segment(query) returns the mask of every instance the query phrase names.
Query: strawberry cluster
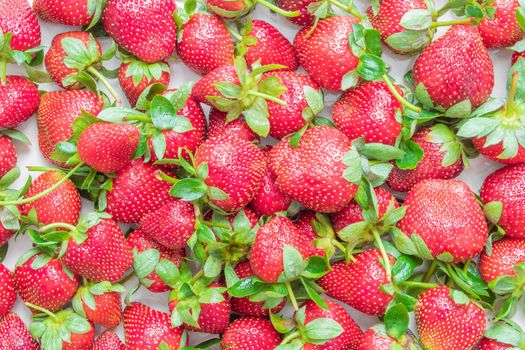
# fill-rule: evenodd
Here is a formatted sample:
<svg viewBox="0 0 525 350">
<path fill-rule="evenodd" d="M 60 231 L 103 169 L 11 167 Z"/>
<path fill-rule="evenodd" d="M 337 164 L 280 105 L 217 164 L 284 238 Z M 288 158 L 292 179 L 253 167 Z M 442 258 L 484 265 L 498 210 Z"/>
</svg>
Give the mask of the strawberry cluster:
<svg viewBox="0 0 525 350">
<path fill-rule="evenodd" d="M 184 4 L 169 0 L 33 0 L 0 0 L 0 256 L 18 259 L 13 271 L 0 263 L 0 350 L 162 350 L 219 348 L 223 350 L 464 350 L 525 349 L 525 335 L 515 316 L 525 301 L 525 58 L 525 8 L 519 0 L 450 0 L 437 7 L 433 0 L 373 0 L 360 10 L 351 0 L 185 0 Z M 17 128 L 36 114 L 39 150 L 49 166 L 28 168 L 42 174 L 17 188 L 21 171 L 17 166 L 16 143 L 32 144 Z M 464 182 L 456 179 L 478 154 L 505 165 L 486 177 L 478 195 Z M 494 68 L 488 49 L 508 48 L 514 51 L 508 76 L 507 99 L 493 98 Z M 389 74 L 390 68 L 382 57 L 384 47 L 399 55 L 417 55 L 403 85 Z M 259 4 L 297 25 L 296 37 L 290 42 L 276 26 L 250 15 Z M 170 88 L 174 56 L 199 77 L 195 82 Z M 48 48 L 41 46 L 40 20 L 76 28 L 55 35 Z M 377 319 L 376 325 L 363 330 L 347 310 L 353 309 Z M 28 251 L 16 251 L 8 245 L 24 234 L 33 244 Z M 13 310 L 17 299 L 32 315 L 29 326 Z M 325 118 L 324 91 L 340 94 Z M 165 309 L 153 309 L 140 297 L 151 293 Z M 23 67 L 28 75 L 6 75 L 14 64 Z M 38 91 L 38 84 L 56 83 L 58 91 Z M 208 340 L 196 345 L 195 332 L 208 333 Z M 455 19 L 439 20 L 449 12 Z M 116 70 L 105 67 L 118 61 Z"/>
</svg>

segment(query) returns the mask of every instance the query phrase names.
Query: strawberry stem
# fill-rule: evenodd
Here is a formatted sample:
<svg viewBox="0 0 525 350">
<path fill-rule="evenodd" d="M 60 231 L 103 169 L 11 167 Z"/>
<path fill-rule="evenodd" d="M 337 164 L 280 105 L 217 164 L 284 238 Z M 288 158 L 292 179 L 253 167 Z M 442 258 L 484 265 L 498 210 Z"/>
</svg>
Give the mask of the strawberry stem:
<svg viewBox="0 0 525 350">
<path fill-rule="evenodd" d="M 130 273 L 125 277 L 121 279 L 118 283 L 123 285 L 128 282 L 135 277 L 135 272 L 133 271 Z"/>
<path fill-rule="evenodd" d="M 300 337 L 301 335 L 302 334 L 298 331 L 295 331 L 289 334 L 286 337 L 285 336 L 280 344 L 280 345 L 284 345 L 290 343 L 291 341 L 296 339 Z"/>
<path fill-rule="evenodd" d="M 288 297 L 295 311 L 298 311 L 299 309 L 297 301 L 294 293 L 290 283 L 289 281 L 285 281 L 284 284 L 286 288 L 288 293 Z"/>
<path fill-rule="evenodd" d="M 200 221 L 204 224 L 211 227 L 215 227 L 224 229 L 229 230 L 231 229 L 231 227 L 227 225 L 222 224 L 210 221 Z"/>
<path fill-rule="evenodd" d="M 423 278 L 423 282 L 428 282 L 434 273 L 437 267 L 437 261 L 435 260 L 433 260 L 430 265 Z"/>
<path fill-rule="evenodd" d="M 386 74 L 382 76 L 382 80 L 386 83 L 390 91 L 394 96 L 402 105 L 411 110 L 417 113 L 421 113 L 421 108 L 412 104 L 406 100 L 403 96 L 400 95 L 396 88 L 393 84 L 389 77 Z"/>
<path fill-rule="evenodd" d="M 5 57 L 3 57 L 0 62 L 0 66 L 1 82 L 2 85 L 6 85 L 7 66 L 7 61 Z"/>
<path fill-rule="evenodd" d="M 328 0 L 329 2 L 330 3 L 353 15 L 355 17 L 359 19 L 361 19 L 363 18 L 361 14 L 356 11 L 356 10 L 352 8 L 352 2 L 348 5 L 346 5 L 342 3 L 337 0 Z"/>
<path fill-rule="evenodd" d="M 277 13 L 285 17 L 296 17 L 300 15 L 300 11 L 286 11 L 269 2 L 265 0 L 256 0 L 256 2 L 257 2 L 264 6 L 268 8 L 272 11 Z"/>
<path fill-rule="evenodd" d="M 224 20 L 223 23 L 230 34 L 239 42 L 243 40 L 243 36 L 242 36 L 237 32 L 230 27 Z"/>
<path fill-rule="evenodd" d="M 87 71 L 96 77 L 105 87 L 110 94 L 115 99 L 116 103 L 120 104 L 122 102 L 120 98 L 116 92 L 111 86 L 102 74 L 93 67 L 89 67 L 88 66 Z"/>
<path fill-rule="evenodd" d="M 516 92 L 518 84 L 518 80 L 519 74 L 518 76 L 518 71 L 514 71 L 512 75 L 511 82 L 508 95 L 507 100 L 505 107 L 506 112 L 507 111 L 511 111 L 513 109 L 515 97 Z"/>
<path fill-rule="evenodd" d="M 44 308 L 37 305 L 31 303 L 25 302 L 24 304 L 28 307 L 34 309 L 43 313 L 54 319 L 56 319 L 56 315 L 50 311 Z"/>
<path fill-rule="evenodd" d="M 165 181 L 169 183 L 175 184 L 176 183 L 180 180 L 175 178 L 174 178 L 163 172 L 160 172 L 156 175 L 157 179 Z"/>
<path fill-rule="evenodd" d="M 75 231 L 76 229 L 76 227 L 70 224 L 64 223 L 51 223 L 53 224 L 49 224 L 38 229 L 39 232 L 44 232 L 51 229 L 60 228 L 65 228 L 69 230 L 70 231 Z"/>
<path fill-rule="evenodd" d="M 198 271 L 193 277 L 190 281 L 190 284 L 192 284 L 196 282 L 196 281 L 204 275 L 204 271 L 202 269 Z"/>
<path fill-rule="evenodd" d="M 267 94 L 252 90 L 249 90 L 247 93 L 250 95 L 260 97 L 266 100 L 269 100 L 274 102 L 280 105 L 286 105 L 286 102 L 278 98 Z"/>
<path fill-rule="evenodd" d="M 388 255 L 385 249 L 381 238 L 377 230 L 376 229 L 372 229 L 372 233 L 375 241 L 378 246 L 381 253 L 384 264 L 387 279 L 390 283 L 392 277 L 390 260 Z"/>
<path fill-rule="evenodd" d="M 340 242 L 335 239 L 333 239 L 332 242 L 332 244 L 342 252 L 342 253 L 346 253 L 346 247 Z"/>
<path fill-rule="evenodd" d="M 442 26 L 448 26 L 464 24 L 469 24 L 473 23 L 476 19 L 473 17 L 469 17 L 471 18 L 467 18 L 456 20 L 447 21 L 439 22 L 433 22 L 430 26 L 430 28 L 434 28 Z"/>
<path fill-rule="evenodd" d="M 413 281 L 407 280 L 409 281 L 401 281 L 397 283 L 400 285 L 410 287 L 415 287 L 424 289 L 428 289 L 438 287 L 438 285 L 434 283 L 429 283 Z"/>
</svg>

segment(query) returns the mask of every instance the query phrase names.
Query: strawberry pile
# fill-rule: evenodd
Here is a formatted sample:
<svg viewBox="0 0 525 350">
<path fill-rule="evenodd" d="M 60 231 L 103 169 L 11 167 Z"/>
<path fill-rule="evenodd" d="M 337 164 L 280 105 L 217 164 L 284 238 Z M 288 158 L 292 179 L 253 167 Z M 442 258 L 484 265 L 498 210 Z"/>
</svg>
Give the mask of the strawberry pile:
<svg viewBox="0 0 525 350">
<path fill-rule="evenodd" d="M 0 258 L 18 262 L 12 270 L 0 262 L 0 350 L 118 350 L 222 349 L 229 350 L 457 350 L 525 349 L 525 335 L 515 314 L 525 305 L 525 3 L 517 0 L 450 0 L 436 5 L 432 0 L 373 0 L 365 7 L 346 0 L 184 0 L 33 0 L 0 0 Z M 488 49 L 513 49 L 505 99 L 493 98 L 494 64 Z M 502 163 L 498 170 L 487 176 L 479 192 L 457 178 L 477 156 L 488 158 L 479 164 Z M 17 165 L 17 148 L 36 144 L 48 165 L 28 167 L 39 175 L 27 178 Z M 414 57 L 404 82 L 391 76 L 382 50 Z M 296 28 L 293 41 L 266 20 L 251 18 L 256 6 L 264 6 Z M 47 22 L 62 25 L 48 47 L 41 46 L 41 25 Z M 182 85 L 172 62 L 177 58 L 198 80 Z M 39 139 L 31 140 L 17 129 L 35 114 Z M 349 312 L 350 308 L 376 320 L 375 325 L 364 330 Z M 25 252 L 12 246 L 21 236 L 32 244 Z M 327 113 L 324 94 L 338 95 Z M 24 68 L 26 75 L 7 74 L 14 66 Z M 56 84 L 54 91 L 38 90 L 46 83 Z"/>
</svg>

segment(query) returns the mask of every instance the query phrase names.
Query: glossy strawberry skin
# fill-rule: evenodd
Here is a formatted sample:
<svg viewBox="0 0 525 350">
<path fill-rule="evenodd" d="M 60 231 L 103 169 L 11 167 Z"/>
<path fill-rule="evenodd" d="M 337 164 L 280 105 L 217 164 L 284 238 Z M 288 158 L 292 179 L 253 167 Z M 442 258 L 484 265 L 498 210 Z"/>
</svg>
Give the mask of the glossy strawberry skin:
<svg viewBox="0 0 525 350">
<path fill-rule="evenodd" d="M 101 334 L 93 344 L 92 350 L 125 350 L 125 347 L 118 335 L 114 333 L 109 331 L 105 331 L 105 332 Z"/>
<path fill-rule="evenodd" d="M 321 257 L 325 256 L 325 252 L 323 249 L 315 247 L 315 240 L 319 237 L 315 230 L 313 225 L 313 221 L 318 221 L 316 217 L 316 212 L 312 210 L 307 209 L 302 211 L 301 211 L 298 217 L 294 222 L 295 226 L 298 228 L 302 235 L 306 237 L 311 241 L 314 246 L 316 250 L 316 255 L 321 256 Z"/>
<path fill-rule="evenodd" d="M 192 89 L 192 97 L 198 102 L 206 104 L 211 105 L 209 101 L 207 100 L 207 96 L 222 96 L 218 90 L 214 85 L 220 82 L 229 82 L 237 85 L 241 85 L 240 84 L 233 64 L 225 64 L 218 67 L 208 73 L 195 83 Z"/>
<path fill-rule="evenodd" d="M 390 91 L 384 82 L 367 82 L 351 90 L 346 91 L 334 105 L 332 110 L 334 122 L 339 129 L 351 140 L 364 136 L 367 143 L 380 143 L 390 145 L 394 145 L 401 131 L 401 125 L 398 119 L 398 115 L 402 110 L 402 106 Z"/>
<path fill-rule="evenodd" d="M 27 327 L 17 314 L 10 312 L 0 319 L 0 350 L 38 350 L 40 349 L 39 345 L 32 337 Z"/>
<path fill-rule="evenodd" d="M 525 262 L 525 240 L 521 239 L 505 238 L 502 239 L 493 243 L 492 247 L 492 251 L 490 255 L 484 250 L 480 256 L 479 264 L 479 268 L 482 278 L 488 283 L 501 276 L 510 275 L 515 275 L 513 268 L 516 264 Z"/>
<path fill-rule="evenodd" d="M 484 337 L 475 349 L 478 350 L 504 350 L 511 349 L 514 347 L 511 345 L 505 344 L 489 338 Z"/>
<path fill-rule="evenodd" d="M 198 13 L 191 16 L 188 22 L 182 25 L 181 30 L 181 36 L 177 44 L 177 53 L 181 60 L 193 71 L 199 74 L 206 74 L 214 69 L 226 64 L 232 63 L 234 55 L 234 45 L 230 35 L 223 22 L 211 15 Z"/>
<path fill-rule="evenodd" d="M 16 149 L 13 143 L 9 137 L 0 134 L 0 178 L 2 177 L 15 167 L 17 163 L 17 156 Z"/>
<path fill-rule="evenodd" d="M 40 100 L 40 95 L 36 86 L 30 81 L 24 77 L 9 75 L 6 78 L 6 85 L 0 85 L 0 127 L 5 128 L 16 128 L 22 123 L 26 121 L 37 111 Z"/>
<path fill-rule="evenodd" d="M 231 137 L 236 137 L 243 140 L 250 142 L 259 141 L 259 136 L 254 133 L 249 127 L 245 121 L 241 119 L 236 119 L 230 122 L 226 123 L 226 113 L 218 110 L 212 107 L 209 114 L 209 119 L 208 132 L 207 134 L 208 138 L 212 138 L 221 137 L 228 135 Z"/>
<path fill-rule="evenodd" d="M 277 6 L 287 11 L 299 11 L 300 15 L 295 17 L 287 17 L 286 19 L 293 23 L 298 25 L 303 26 L 311 25 L 314 20 L 314 15 L 308 11 L 308 5 L 311 3 L 316 2 L 316 0 L 277 0 L 276 2 Z"/>
<path fill-rule="evenodd" d="M 480 253 L 484 246 L 488 235 L 488 229 L 483 212 L 470 188 L 463 182 L 459 180 L 426 180 L 419 183 L 409 192 L 404 204 L 407 208 L 405 216 L 398 224 L 399 229 L 409 236 L 416 233 L 421 237 L 434 257 L 447 252 L 451 254 L 454 262 L 463 262 L 474 257 Z"/>
<path fill-rule="evenodd" d="M 524 34 L 517 21 L 516 16 L 516 11 L 520 6 L 518 0 L 498 0 L 493 2 L 491 6 L 495 7 L 496 11 L 494 15 L 494 19 L 485 18 L 479 23 L 478 28 L 484 44 L 488 48 L 499 48 L 512 46 L 523 38 Z"/>
<path fill-rule="evenodd" d="M 506 150 L 502 142 L 487 146 L 485 146 L 486 141 L 486 137 L 475 137 L 471 139 L 474 146 L 481 154 L 487 158 L 499 163 L 506 164 L 519 164 L 525 162 L 525 147 L 518 145 L 518 150 L 515 156 L 508 158 L 504 158 L 498 157 Z"/>
<path fill-rule="evenodd" d="M 419 295 L 415 308 L 416 321 L 421 343 L 425 349 L 434 350 L 447 348 L 448 344 L 453 344 L 456 349 L 470 349 L 476 345 L 483 336 L 486 322 L 484 311 L 472 302 L 465 304 L 457 304 L 450 296 L 450 288 L 442 286 L 427 290 Z"/>
<path fill-rule="evenodd" d="M 146 62 L 154 62 L 161 61 L 172 55 L 175 50 L 176 44 L 176 33 L 177 29 L 172 17 L 173 13 L 176 9 L 175 1 L 171 0 L 109 0 L 102 15 L 102 21 L 107 32 L 118 44 L 133 55 Z"/>
<path fill-rule="evenodd" d="M 170 81 L 171 76 L 169 72 L 163 71 L 157 80 L 154 76 L 150 81 L 145 75 L 138 84 L 135 84 L 132 76 L 128 76 L 128 74 L 130 63 L 122 63 L 119 69 L 118 77 L 119 83 L 131 106 L 135 106 L 141 93 L 149 86 L 158 83 L 168 86 Z M 167 61 L 162 63 L 167 64 Z"/>
<path fill-rule="evenodd" d="M 376 332 L 372 327 L 364 333 L 360 343 L 357 350 L 389 350 L 391 345 L 395 343 L 395 340 L 391 338 L 387 335 L 386 336 L 382 336 Z"/>
<path fill-rule="evenodd" d="M 0 222 L 0 247 L 4 245 L 15 233 L 15 231 L 7 230 Z"/>
<path fill-rule="evenodd" d="M 4 34 L 8 32 L 14 33 L 11 40 L 11 49 L 23 51 L 39 46 L 41 42 L 41 32 L 39 22 L 28 3 L 28 2 L 21 0 L 14 1 L 5 1 L 0 4 L 0 29 Z"/>
<path fill-rule="evenodd" d="M 357 67 L 358 59 L 351 53 L 348 43 L 348 36 L 352 30 L 352 24 L 357 22 L 356 17 L 346 16 L 336 16 L 319 21 L 314 31 L 308 36 L 311 30 L 310 26 L 300 30 L 294 40 L 294 45 L 298 54 L 299 61 L 306 71 L 320 86 L 329 90 L 341 91 L 341 83 L 344 75 Z"/>
<path fill-rule="evenodd" d="M 88 0 L 81 1 L 71 0 L 35 0 L 33 3 L 33 9 L 36 15 L 44 21 L 74 26 L 84 26 L 90 24 L 92 17 L 88 12 Z"/>
<path fill-rule="evenodd" d="M 85 333 L 81 334 L 77 333 L 71 333 L 70 341 L 63 341 L 62 346 L 62 350 L 91 350 L 93 343 L 95 335 L 95 331 L 94 327 L 92 323 L 90 323 L 91 327 L 89 331 Z"/>
<path fill-rule="evenodd" d="M 82 305 L 86 316 L 88 320 L 105 328 L 110 329 L 118 326 L 122 319 L 122 312 L 121 297 L 119 293 L 115 292 L 107 292 L 100 295 L 94 295 L 94 297 L 96 308 L 93 310 L 82 301 Z"/>
<path fill-rule="evenodd" d="M 380 290 L 381 286 L 388 283 L 386 276 L 386 272 L 380 262 L 381 254 L 379 250 L 366 250 L 363 252 L 355 255 L 356 262 L 350 261 L 348 265 L 344 262 L 336 263 L 332 265 L 333 269 L 330 271 L 318 281 L 320 286 L 326 291 L 327 295 L 345 303 L 359 311 L 369 315 L 380 316 L 384 314 L 387 306 L 393 297 Z M 394 258 L 390 257 L 391 266 L 395 264 Z"/>
<path fill-rule="evenodd" d="M 480 196 L 482 201 L 485 205 L 490 202 L 502 202 L 502 212 L 498 223 L 505 231 L 507 237 L 525 239 L 525 164 L 517 164 L 502 168 L 489 175 L 484 182 L 480 192 Z"/>
<path fill-rule="evenodd" d="M 5 265 L 0 264 L 0 318 L 7 314 L 12 308 L 16 300 L 16 295 L 13 275 Z"/>
<path fill-rule="evenodd" d="M 250 350 L 254 349 L 263 350 L 274 350 L 281 342 L 281 336 L 274 328 L 271 323 L 267 318 L 253 317 L 243 317 L 237 319 L 231 323 L 226 331 L 225 331 L 221 340 L 221 350 Z"/>
<path fill-rule="evenodd" d="M 206 3 L 208 10 L 212 13 L 217 17 L 222 18 L 233 18 L 237 16 L 229 16 L 224 14 L 218 13 L 224 11 L 238 12 L 242 12 L 246 7 L 246 3 L 242 0 L 233 1 L 225 0 L 207 0 Z"/>
</svg>

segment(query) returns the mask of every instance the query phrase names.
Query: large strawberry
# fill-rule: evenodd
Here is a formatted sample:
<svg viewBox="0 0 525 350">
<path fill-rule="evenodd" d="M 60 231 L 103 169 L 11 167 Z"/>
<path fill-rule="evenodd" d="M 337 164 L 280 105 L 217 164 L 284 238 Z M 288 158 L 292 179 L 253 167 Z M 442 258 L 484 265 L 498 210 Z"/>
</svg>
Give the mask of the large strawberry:
<svg viewBox="0 0 525 350">
<path fill-rule="evenodd" d="M 518 165 L 507 166 L 496 171 L 488 176 L 485 180 L 480 191 L 480 197 L 485 206 L 492 202 L 501 203 L 501 213 L 495 220 L 505 231 L 507 237 L 525 239 L 525 228 L 523 224 L 525 221 L 525 164 L 516 164 Z"/>
<path fill-rule="evenodd" d="M 81 316 L 94 323 L 109 329 L 118 326 L 122 319 L 122 313 L 121 296 L 119 292 L 124 292 L 125 288 L 121 285 L 113 285 L 106 281 L 99 283 L 89 283 L 80 287 L 77 292 L 72 301 L 73 308 Z"/>
<path fill-rule="evenodd" d="M 89 0 L 75 1 L 77 0 L 35 0 L 33 3 L 33 9 L 38 17 L 45 21 L 67 25 L 76 26 L 85 26 L 91 24 L 95 24 L 100 18 L 105 2 L 98 0 L 93 1 Z"/>
<path fill-rule="evenodd" d="M 40 348 L 38 343 L 34 340 L 26 326 L 17 314 L 11 312 L 0 318 L 0 349 L 5 350 L 39 350 Z"/>
<path fill-rule="evenodd" d="M 149 86 L 153 84 L 158 83 L 168 86 L 170 81 L 170 69 L 168 63 L 164 61 L 152 63 L 145 62 L 132 58 L 126 58 L 120 66 L 118 76 L 119 83 L 128 100 L 132 106 L 135 106 L 141 93 Z"/>
<path fill-rule="evenodd" d="M 209 113 L 208 138 L 222 137 L 226 135 L 239 138 L 250 142 L 259 140 L 258 135 L 253 132 L 248 125 L 245 120 L 237 119 L 226 123 L 227 112 L 222 112 L 214 108 L 212 108 Z"/>
<path fill-rule="evenodd" d="M 271 323 L 267 318 L 249 317 L 243 317 L 237 319 L 231 323 L 224 333 L 221 340 L 221 350 L 244 350 L 254 348 L 261 350 L 274 350 L 281 342 L 281 336 L 274 328 Z"/>
<path fill-rule="evenodd" d="M 488 48 L 495 48 L 508 47 L 513 45 L 524 38 L 524 33 L 519 24 L 516 18 L 516 14 L 521 4 L 516 0 L 498 0 L 493 2 L 490 6 L 496 10 L 493 15 L 493 19 L 489 18 L 484 18 L 478 25 L 479 32 L 484 44 Z"/>
<path fill-rule="evenodd" d="M 484 250 L 480 256 L 479 267 L 481 275 L 485 282 L 489 283 L 499 277 L 504 276 L 513 276 L 517 273 L 513 270 L 515 265 L 525 262 L 525 240 L 521 239 L 504 238 L 493 243 L 490 253 Z"/>
<path fill-rule="evenodd" d="M 164 60 L 173 54 L 176 46 L 176 26 L 172 16 L 177 7 L 174 0 L 152 0 L 142 1 L 138 3 L 134 0 L 109 0 L 102 15 L 104 27 L 109 35 L 123 48 L 141 60 L 151 63 Z"/>
<path fill-rule="evenodd" d="M 9 312 L 13 306 L 16 300 L 16 295 L 13 275 L 5 265 L 0 264 L 0 318 Z"/>
<path fill-rule="evenodd" d="M 461 292 L 452 290 L 444 286 L 433 288 L 428 290 L 419 295 L 415 308 L 416 321 L 421 343 L 425 349 L 434 350 L 451 348 L 451 343 L 455 349 L 472 349 L 481 339 L 485 331 L 486 318 L 483 310 L 478 306 L 472 302 Z"/>
<path fill-rule="evenodd" d="M 95 341 L 91 350 L 125 350 L 125 347 L 118 335 L 110 331 L 106 331 L 100 335 Z"/>
<path fill-rule="evenodd" d="M 0 3 L 0 31 L 5 35 L 10 32 L 12 35 L 10 45 L 11 50 L 24 51 L 36 48 L 40 45 L 41 37 L 40 25 L 28 2 L 21 0 L 16 0 L 14 1 L 4 1 Z"/>
<path fill-rule="evenodd" d="M 37 111 L 40 100 L 40 95 L 36 86 L 30 81 L 24 77 L 20 76 L 16 76 L 8 75 L 5 84 L 0 84 L 0 127 L 5 128 L 15 128 L 27 120 Z"/>
<path fill-rule="evenodd" d="M 446 261 L 463 262 L 474 257 L 481 252 L 488 235 L 488 228 L 481 208 L 475 196 L 467 184 L 459 180 L 432 180 L 425 180 L 412 187 L 404 203 L 407 208 L 405 215 L 398 224 L 399 229 L 409 236 L 417 235 L 426 245 L 431 255 L 425 258 L 434 258 Z"/>
<path fill-rule="evenodd" d="M 17 161 L 17 156 L 16 149 L 11 139 L 7 136 L 0 134 L 0 178 L 1 178 L 14 168 L 16 167 Z"/>
</svg>

